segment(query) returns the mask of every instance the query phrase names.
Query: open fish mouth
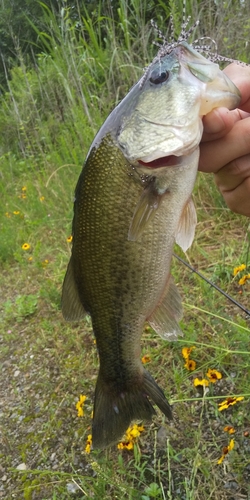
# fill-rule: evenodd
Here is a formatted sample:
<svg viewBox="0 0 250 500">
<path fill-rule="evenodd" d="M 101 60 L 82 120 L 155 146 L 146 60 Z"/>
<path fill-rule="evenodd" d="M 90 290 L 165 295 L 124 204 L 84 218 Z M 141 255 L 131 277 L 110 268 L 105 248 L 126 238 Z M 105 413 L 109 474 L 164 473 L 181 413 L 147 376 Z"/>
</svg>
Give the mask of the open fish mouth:
<svg viewBox="0 0 250 500">
<path fill-rule="evenodd" d="M 158 158 L 149 162 L 146 162 L 142 160 L 138 160 L 139 165 L 146 166 L 144 167 L 155 169 L 162 168 L 160 167 L 177 166 L 181 164 L 180 158 L 182 157 L 178 156 L 178 157 L 174 155 L 168 155 L 170 156 L 166 156 Z"/>
</svg>

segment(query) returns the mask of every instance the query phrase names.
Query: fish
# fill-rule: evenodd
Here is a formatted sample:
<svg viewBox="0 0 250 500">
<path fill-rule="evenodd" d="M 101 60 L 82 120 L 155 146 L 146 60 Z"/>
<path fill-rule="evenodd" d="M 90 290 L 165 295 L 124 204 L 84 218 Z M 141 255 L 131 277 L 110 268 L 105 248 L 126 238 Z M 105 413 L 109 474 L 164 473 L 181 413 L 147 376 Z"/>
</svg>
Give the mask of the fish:
<svg viewBox="0 0 250 500">
<path fill-rule="evenodd" d="M 185 252 L 193 241 L 197 219 L 192 194 L 197 172 L 202 131 L 202 117 L 218 106 L 234 109 L 240 103 L 240 92 L 214 61 L 209 60 L 183 39 L 170 46 L 164 44 L 142 77 L 109 115 L 94 139 L 76 185 L 72 229 L 73 238 L 71 255 L 64 280 L 62 294 L 62 314 L 67 321 L 79 321 L 88 313 L 91 317 L 100 363 L 95 390 L 92 435 L 93 448 L 102 449 L 118 442 L 132 421 L 151 420 L 156 411 L 153 405 L 157 406 L 170 421 L 173 417 L 172 409 L 163 391 L 142 364 L 140 339 L 146 322 L 165 340 L 174 340 L 182 333 L 179 323 L 182 316 L 181 298 L 170 272 L 173 247 L 176 242 Z"/>
</svg>

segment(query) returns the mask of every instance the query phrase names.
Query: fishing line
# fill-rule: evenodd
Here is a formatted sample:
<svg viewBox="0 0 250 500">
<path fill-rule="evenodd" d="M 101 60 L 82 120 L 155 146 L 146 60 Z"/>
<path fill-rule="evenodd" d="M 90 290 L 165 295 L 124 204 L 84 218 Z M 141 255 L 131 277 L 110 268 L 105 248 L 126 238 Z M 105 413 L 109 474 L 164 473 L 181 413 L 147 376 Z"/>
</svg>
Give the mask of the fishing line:
<svg viewBox="0 0 250 500">
<path fill-rule="evenodd" d="M 235 305 L 238 307 L 245 313 L 250 317 L 250 310 L 249 310 L 224 291 L 222 289 L 212 282 L 183 259 L 174 253 L 173 254 L 175 258 L 176 258 L 192 271 L 214 288 L 224 296 Z"/>
</svg>

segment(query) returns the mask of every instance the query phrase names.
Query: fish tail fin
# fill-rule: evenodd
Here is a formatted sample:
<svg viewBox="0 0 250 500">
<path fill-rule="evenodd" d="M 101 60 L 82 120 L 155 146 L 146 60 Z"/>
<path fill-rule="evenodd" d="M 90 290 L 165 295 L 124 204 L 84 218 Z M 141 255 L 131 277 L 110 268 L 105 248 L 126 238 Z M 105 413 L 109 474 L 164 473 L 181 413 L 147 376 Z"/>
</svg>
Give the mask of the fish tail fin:
<svg viewBox="0 0 250 500">
<path fill-rule="evenodd" d="M 156 413 L 151 403 L 148 398 L 152 400 L 170 420 L 172 417 L 171 407 L 166 399 L 162 390 L 156 383 L 152 376 L 145 369 L 138 383 L 139 378 L 130 383 L 130 389 L 123 392 L 115 392 L 104 382 L 99 374 L 96 386 L 95 394 L 94 411 L 92 431 L 92 440 L 94 449 L 98 448 L 101 449 L 116 443 L 122 438 L 132 421 L 137 420 L 151 420 Z"/>
</svg>

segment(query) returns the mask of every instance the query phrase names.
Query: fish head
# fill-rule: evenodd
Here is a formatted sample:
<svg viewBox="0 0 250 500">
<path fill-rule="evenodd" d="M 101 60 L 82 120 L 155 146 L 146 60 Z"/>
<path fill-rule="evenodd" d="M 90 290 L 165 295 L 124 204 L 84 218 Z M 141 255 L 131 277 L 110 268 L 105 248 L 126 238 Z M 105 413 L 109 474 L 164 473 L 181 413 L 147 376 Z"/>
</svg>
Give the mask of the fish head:
<svg viewBox="0 0 250 500">
<path fill-rule="evenodd" d="M 181 157 L 190 155 L 199 145 L 203 131 L 202 117 L 216 107 L 223 106 L 233 110 L 240 102 L 240 92 L 230 79 L 220 70 L 219 65 L 207 59 L 184 41 L 178 44 L 175 48 L 165 55 L 160 54 L 155 58 L 146 75 L 137 86 L 131 90 L 131 106 L 129 100 L 129 93 L 126 99 L 127 112 L 124 108 L 116 139 L 119 145 L 128 161 L 136 166 L 144 166 L 150 168 L 157 168 L 172 165 L 176 165 L 181 162 Z"/>
</svg>

